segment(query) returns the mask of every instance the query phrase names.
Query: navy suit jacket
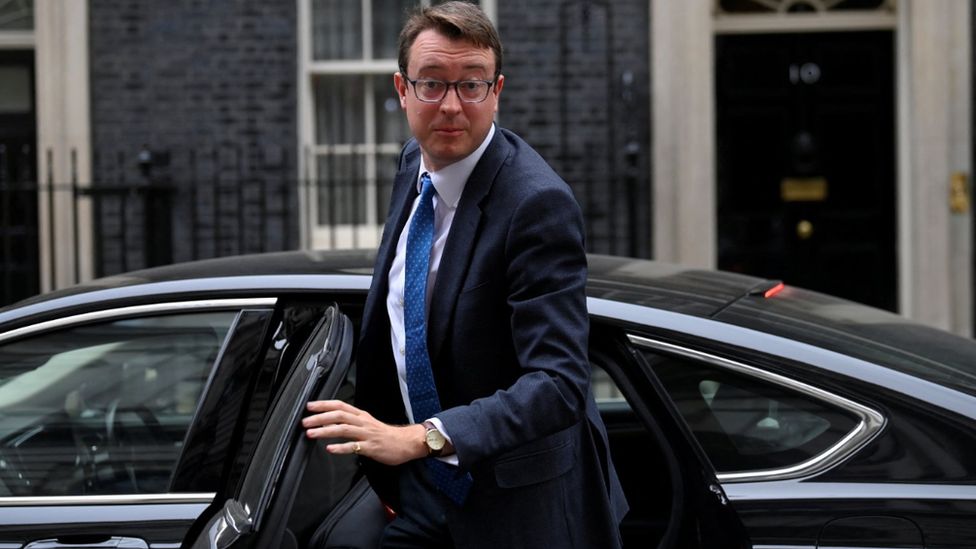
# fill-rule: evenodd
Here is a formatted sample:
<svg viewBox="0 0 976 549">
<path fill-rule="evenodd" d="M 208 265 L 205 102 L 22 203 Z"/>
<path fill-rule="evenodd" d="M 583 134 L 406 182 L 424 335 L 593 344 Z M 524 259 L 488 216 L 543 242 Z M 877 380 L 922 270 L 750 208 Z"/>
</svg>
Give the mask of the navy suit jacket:
<svg viewBox="0 0 976 549">
<path fill-rule="evenodd" d="M 428 315 L 428 349 L 443 411 L 437 415 L 451 437 L 461 466 L 475 478 L 471 494 L 463 507 L 450 509 L 449 526 L 460 547 L 616 547 L 619 523 L 628 508 L 610 458 L 605 429 L 589 390 L 588 319 L 585 298 L 586 267 L 582 214 L 568 186 L 534 150 L 512 132 L 499 128 L 465 185 L 442 256 Z M 384 422 L 398 424 L 406 421 L 391 349 L 389 317 L 386 308 L 389 270 L 414 198 L 420 159 L 419 145 L 413 139 L 403 148 L 365 311 L 357 363 L 357 404 Z M 378 494 L 397 508 L 396 469 L 367 461 L 367 473 Z"/>
</svg>

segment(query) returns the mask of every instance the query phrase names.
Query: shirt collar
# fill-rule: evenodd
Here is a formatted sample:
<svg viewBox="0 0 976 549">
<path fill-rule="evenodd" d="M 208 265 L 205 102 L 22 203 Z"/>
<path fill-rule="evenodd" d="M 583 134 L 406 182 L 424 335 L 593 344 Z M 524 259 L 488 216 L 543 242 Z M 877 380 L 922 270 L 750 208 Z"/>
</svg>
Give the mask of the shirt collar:
<svg viewBox="0 0 976 549">
<path fill-rule="evenodd" d="M 492 139 L 495 132 L 495 125 L 492 124 L 485 138 L 479 147 L 466 157 L 437 171 L 428 171 L 421 154 L 420 167 L 417 176 L 417 183 L 418 193 L 421 189 L 420 175 L 427 171 L 430 175 L 431 180 L 439 198 L 452 209 L 457 207 L 467 181 Z"/>
</svg>

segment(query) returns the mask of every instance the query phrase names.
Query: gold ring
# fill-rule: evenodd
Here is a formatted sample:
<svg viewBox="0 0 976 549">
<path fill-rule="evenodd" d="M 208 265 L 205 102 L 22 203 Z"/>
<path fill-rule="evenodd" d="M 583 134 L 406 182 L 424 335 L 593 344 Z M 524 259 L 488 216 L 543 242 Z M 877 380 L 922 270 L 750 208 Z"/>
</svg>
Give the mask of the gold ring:
<svg viewBox="0 0 976 549">
<path fill-rule="evenodd" d="M 358 441 L 355 443 L 354 450 L 354 454 L 359 454 L 361 450 L 361 446 L 359 442 Z"/>
</svg>

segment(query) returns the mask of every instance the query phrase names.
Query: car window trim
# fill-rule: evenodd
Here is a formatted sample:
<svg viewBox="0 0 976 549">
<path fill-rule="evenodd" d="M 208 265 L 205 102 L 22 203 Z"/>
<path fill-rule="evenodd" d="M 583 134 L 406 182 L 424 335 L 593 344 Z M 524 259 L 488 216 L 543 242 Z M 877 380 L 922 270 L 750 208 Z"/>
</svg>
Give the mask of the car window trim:
<svg viewBox="0 0 976 549">
<path fill-rule="evenodd" d="M 811 476 L 831 468 L 861 448 L 881 432 L 886 423 L 885 417 L 874 409 L 823 389 L 727 358 L 644 336 L 628 334 L 629 341 L 635 346 L 700 361 L 795 391 L 853 414 L 858 420 L 858 424 L 835 444 L 809 459 L 787 467 L 768 469 L 726 472 L 715 471 L 718 480 L 723 483 L 767 481 L 793 479 Z"/>
<path fill-rule="evenodd" d="M 177 312 L 182 313 L 189 313 L 207 310 L 223 310 L 273 306 L 277 303 L 277 298 L 250 298 L 216 299 L 181 301 L 121 307 L 82 313 L 26 326 L 8 331 L 0 334 L 0 344 L 27 336 L 35 334 L 80 324 L 113 319 L 151 315 L 152 314 Z"/>
<path fill-rule="evenodd" d="M 88 495 L 56 496 L 14 496 L 0 497 L 0 507 L 52 506 L 97 505 L 190 504 L 210 504 L 216 495 L 214 492 L 202 493 L 170 493 L 136 494 Z"/>
<path fill-rule="evenodd" d="M 237 486 L 225 486 L 226 499 L 212 503 L 191 528 L 192 547 L 230 547 L 243 535 L 258 535 L 257 541 L 267 541 L 264 536 L 278 536 L 282 522 L 271 521 L 271 529 L 264 529 L 266 515 L 282 510 L 273 508 L 280 503 L 279 494 L 293 494 L 282 486 L 289 474 L 304 468 L 307 455 L 303 457 L 298 449 L 305 445 L 311 444 L 300 429 L 281 429 L 282 424 L 297 425 L 306 408 L 305 403 L 312 399 L 316 392 L 328 390 L 333 394 L 340 382 L 332 376 L 339 374 L 344 378 L 351 366 L 352 328 L 349 320 L 334 303 L 327 308 L 290 367 L 287 378 L 269 410 L 255 449 Z M 286 398 L 293 387 L 299 388 L 297 398 Z M 282 540 L 277 539 L 275 546 Z"/>
<path fill-rule="evenodd" d="M 269 431 L 273 433 L 281 429 L 282 422 L 273 422 L 280 416 L 284 416 L 286 425 L 300 425 L 300 420 L 306 409 L 306 403 L 314 399 L 315 389 L 328 381 L 340 359 L 337 349 L 342 346 L 342 341 L 336 344 L 335 339 L 341 337 L 345 329 L 345 318 L 336 305 L 332 305 L 326 310 L 320 323 L 310 336 L 309 345 L 297 358 L 290 370 L 286 381 L 267 415 L 267 421 L 263 427 L 259 442 L 241 480 L 241 487 L 238 497 L 242 505 L 253 504 L 249 514 L 256 530 L 262 526 L 265 514 L 284 477 L 284 473 L 290 460 L 294 458 L 296 431 L 270 434 L 273 445 L 270 462 L 262 465 L 255 462 L 259 454 L 259 446 L 268 443 L 265 439 Z M 292 402 L 282 400 L 287 393 L 287 384 L 300 384 L 299 398 Z M 250 484 L 261 485 L 255 501 L 246 501 L 244 495 L 249 494 Z M 254 468 L 263 472 L 254 481 Z M 322 330 L 321 346 L 318 346 L 318 333 Z"/>
</svg>

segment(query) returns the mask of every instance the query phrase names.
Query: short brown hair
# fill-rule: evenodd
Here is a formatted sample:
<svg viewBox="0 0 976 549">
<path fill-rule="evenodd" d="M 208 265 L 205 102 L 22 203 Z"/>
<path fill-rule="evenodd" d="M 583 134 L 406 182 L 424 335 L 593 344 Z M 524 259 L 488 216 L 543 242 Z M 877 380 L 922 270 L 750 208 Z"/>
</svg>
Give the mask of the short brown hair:
<svg viewBox="0 0 976 549">
<path fill-rule="evenodd" d="M 496 30 L 490 20 L 480 8 L 472 3 L 461 1 L 452 1 L 441 4 L 418 9 L 409 18 L 400 33 L 398 44 L 398 56 L 399 70 L 406 76 L 410 50 L 418 35 L 425 30 L 432 29 L 452 40 L 464 40 L 478 47 L 491 49 L 495 59 L 495 79 L 501 73 L 502 61 L 502 46 Z"/>
</svg>

